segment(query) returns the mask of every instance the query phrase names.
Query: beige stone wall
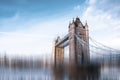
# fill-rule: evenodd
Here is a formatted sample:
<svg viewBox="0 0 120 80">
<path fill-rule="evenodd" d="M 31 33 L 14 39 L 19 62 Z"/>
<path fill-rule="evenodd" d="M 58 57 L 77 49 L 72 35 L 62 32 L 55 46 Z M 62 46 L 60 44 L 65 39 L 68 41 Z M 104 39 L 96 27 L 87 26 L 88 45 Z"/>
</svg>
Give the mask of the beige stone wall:
<svg viewBox="0 0 120 80">
<path fill-rule="evenodd" d="M 55 45 L 54 46 L 54 63 L 57 64 L 55 63 L 60 64 L 62 64 L 64 60 L 64 47 L 55 47 Z M 60 41 L 61 39 L 58 37 L 55 42 L 55 44 Z"/>
<path fill-rule="evenodd" d="M 69 62 L 74 63 L 77 57 L 76 56 L 76 51 L 75 48 L 76 50 L 75 39 L 75 35 L 74 37 L 75 29 L 75 25 L 76 24 L 72 23 L 68 26 L 70 26 L 69 29 Z"/>
</svg>

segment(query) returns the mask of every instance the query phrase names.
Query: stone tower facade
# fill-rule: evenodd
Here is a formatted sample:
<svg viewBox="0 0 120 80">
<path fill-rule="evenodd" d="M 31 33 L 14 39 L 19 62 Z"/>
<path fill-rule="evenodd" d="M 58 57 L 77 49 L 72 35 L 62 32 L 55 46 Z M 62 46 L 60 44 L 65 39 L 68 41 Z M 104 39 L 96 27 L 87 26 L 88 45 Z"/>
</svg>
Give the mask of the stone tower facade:
<svg viewBox="0 0 120 80">
<path fill-rule="evenodd" d="M 64 47 L 54 47 L 54 62 L 57 66 L 57 64 L 62 64 L 64 59 Z M 56 40 L 55 39 L 55 44 L 59 42 L 61 40 L 59 36 L 58 36 Z"/>
<path fill-rule="evenodd" d="M 88 61 L 89 57 L 89 46 L 88 47 L 89 44 L 89 35 L 87 22 L 85 25 L 86 26 L 84 26 L 78 17 L 77 17 L 75 21 L 73 19 L 72 23 L 69 24 L 69 61 L 74 63 L 77 62 L 78 62 L 78 57 L 80 56 L 81 57 L 81 61 L 83 62 Z M 88 45 L 84 44 L 84 45 L 79 43 L 77 39 L 75 38 L 74 33 L 75 33 L 84 41 L 88 44 Z"/>
</svg>

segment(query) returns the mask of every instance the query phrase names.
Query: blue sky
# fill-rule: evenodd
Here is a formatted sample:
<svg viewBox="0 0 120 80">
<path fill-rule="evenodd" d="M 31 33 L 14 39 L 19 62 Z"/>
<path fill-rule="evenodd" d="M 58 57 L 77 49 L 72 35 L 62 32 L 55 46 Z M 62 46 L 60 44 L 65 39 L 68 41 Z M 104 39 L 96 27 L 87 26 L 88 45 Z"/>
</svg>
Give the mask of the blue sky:
<svg viewBox="0 0 120 80">
<path fill-rule="evenodd" d="M 86 20 L 87 20 L 89 27 L 90 36 L 97 40 L 98 41 L 108 46 L 119 49 L 120 45 L 120 17 L 120 1 L 118 0 L 50 0 L 0 0 L 0 51 L 1 55 L 5 52 L 10 55 L 24 55 L 28 56 L 33 55 L 42 55 L 51 54 L 52 52 L 52 44 L 55 38 L 59 35 L 62 37 L 66 34 L 67 34 L 68 30 L 69 21 L 78 16 L 80 17 L 80 18 L 84 25 Z"/>
<path fill-rule="evenodd" d="M 18 0 L 20 1 L 16 0 L 0 0 L 0 8 L 1 12 L 0 10 L 1 14 L 0 17 L 6 18 L 8 17 L 12 17 L 18 12 L 22 15 L 26 16 L 30 17 L 28 16 L 37 17 L 42 15 L 46 16 L 50 16 L 49 14 L 53 15 L 56 14 L 64 12 L 66 12 L 75 6 L 79 4 L 82 4 L 86 1 L 82 0 L 78 1 L 80 0 L 50 0 L 52 1 L 46 0 Z"/>
</svg>

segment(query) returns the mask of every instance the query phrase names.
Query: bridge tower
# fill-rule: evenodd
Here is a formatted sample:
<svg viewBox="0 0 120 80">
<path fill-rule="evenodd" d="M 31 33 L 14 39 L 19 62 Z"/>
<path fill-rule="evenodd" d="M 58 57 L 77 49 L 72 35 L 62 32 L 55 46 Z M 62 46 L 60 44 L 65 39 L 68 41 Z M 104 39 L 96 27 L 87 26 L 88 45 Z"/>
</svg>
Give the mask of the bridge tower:
<svg viewBox="0 0 120 80">
<path fill-rule="evenodd" d="M 63 63 L 64 53 L 64 47 L 54 47 L 54 63 L 57 64 L 62 64 Z M 60 37 L 58 35 L 57 39 L 56 39 L 54 44 L 55 44 L 61 41 Z"/>
<path fill-rule="evenodd" d="M 59 36 L 55 41 L 54 50 L 54 62 L 57 63 L 62 63 L 64 56 L 64 47 L 66 47 L 66 45 L 63 45 L 67 42 L 68 42 L 69 48 L 69 60 L 70 64 L 75 63 L 79 61 L 78 59 L 80 59 L 80 62 L 85 63 L 87 62 L 85 61 L 89 61 L 89 56 L 90 58 L 89 51 L 89 35 L 87 21 L 85 25 L 84 26 L 78 17 L 77 17 L 74 22 L 74 18 L 73 20 L 70 24 L 69 22 L 69 26 L 68 35 L 67 35 L 62 39 L 61 40 Z M 76 35 L 82 40 L 86 43 L 87 43 L 87 45 L 79 42 L 75 36 Z"/>
<path fill-rule="evenodd" d="M 89 39 L 88 26 L 86 21 L 85 27 L 77 16 L 77 18 L 76 17 L 75 22 L 73 18 L 72 24 L 71 22 L 69 25 L 69 58 L 70 62 L 74 62 L 72 63 L 78 62 L 78 57 L 80 57 L 82 62 L 82 63 L 86 63 L 84 62 L 89 61 L 89 45 L 88 47 L 89 43 Z M 76 39 L 74 34 L 77 34 L 81 39 L 87 43 L 88 43 L 88 45 L 84 44 L 85 45 L 78 43 L 80 42 Z"/>
</svg>

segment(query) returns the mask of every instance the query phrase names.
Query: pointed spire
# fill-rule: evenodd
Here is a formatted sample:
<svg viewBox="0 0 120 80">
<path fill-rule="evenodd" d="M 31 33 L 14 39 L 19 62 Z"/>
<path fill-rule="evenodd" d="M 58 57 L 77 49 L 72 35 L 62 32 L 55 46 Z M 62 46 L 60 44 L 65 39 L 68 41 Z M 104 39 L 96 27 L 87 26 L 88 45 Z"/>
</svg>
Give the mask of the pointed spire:
<svg viewBox="0 0 120 80">
<path fill-rule="evenodd" d="M 76 21 L 74 22 L 79 23 L 81 22 L 78 16 L 76 17 Z"/>
<path fill-rule="evenodd" d="M 58 36 L 57 39 L 60 39 L 60 36 Z"/>
<path fill-rule="evenodd" d="M 74 17 L 73 19 L 73 24 L 74 22 Z"/>
<path fill-rule="evenodd" d="M 75 18 L 80 18 L 78 16 Z"/>
<path fill-rule="evenodd" d="M 85 27 L 88 31 L 88 24 L 86 19 Z"/>
<path fill-rule="evenodd" d="M 69 29 L 71 24 L 72 24 L 70 20 L 69 23 L 69 27 L 68 25 Z"/>
<path fill-rule="evenodd" d="M 88 26 L 87 19 L 85 25 L 86 26 Z"/>
<path fill-rule="evenodd" d="M 56 39 L 55 43 L 56 43 L 60 41 L 60 37 L 59 35 Z"/>
<path fill-rule="evenodd" d="M 80 20 L 78 16 L 76 17 L 76 21 L 77 19 Z"/>
</svg>

